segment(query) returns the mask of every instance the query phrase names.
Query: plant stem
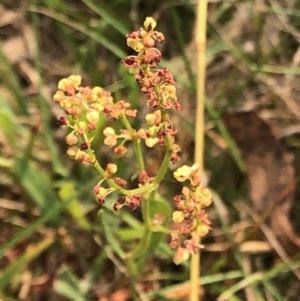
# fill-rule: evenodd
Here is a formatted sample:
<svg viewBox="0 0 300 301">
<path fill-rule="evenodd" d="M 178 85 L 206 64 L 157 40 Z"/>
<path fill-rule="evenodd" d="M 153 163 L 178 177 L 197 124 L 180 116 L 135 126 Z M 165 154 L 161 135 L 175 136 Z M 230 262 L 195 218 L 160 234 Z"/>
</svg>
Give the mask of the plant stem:
<svg viewBox="0 0 300 301">
<path fill-rule="evenodd" d="M 150 193 L 156 189 L 158 185 L 156 183 L 152 183 L 138 188 L 129 190 L 122 188 L 113 181 L 115 180 L 109 179 L 105 179 L 109 186 L 109 187 L 113 188 L 118 192 L 122 194 L 127 195 L 141 194 Z M 105 171 L 99 163 L 92 149 L 88 148 L 87 152 L 89 155 L 93 164 L 92 164 L 97 171 L 102 177 L 102 178 L 106 178 L 106 175 Z M 85 142 L 88 142 L 88 138 L 85 134 L 84 137 Z"/>
<path fill-rule="evenodd" d="M 195 162 L 199 164 L 200 172 L 203 175 L 204 165 L 204 134 L 205 130 L 204 115 L 205 87 L 205 82 L 206 60 L 205 56 L 206 42 L 206 31 L 207 9 L 207 0 L 198 0 L 197 10 L 196 37 L 196 44 L 198 52 L 197 71 L 197 102 L 196 119 L 195 142 Z M 193 254 L 191 260 L 190 272 L 191 290 L 190 297 L 190 301 L 199 301 L 200 299 L 199 292 L 200 262 L 200 249 L 197 254 Z M 195 237 L 200 242 L 200 237 Z"/>
<path fill-rule="evenodd" d="M 167 135 L 165 138 L 166 148 L 166 150 L 165 155 L 158 172 L 153 182 L 157 184 L 159 184 L 163 179 L 169 167 L 171 156 L 172 154 L 171 143 L 170 139 Z"/>
<path fill-rule="evenodd" d="M 129 257 L 132 259 L 136 259 L 140 256 L 143 255 L 148 248 L 152 233 L 150 223 L 150 208 L 149 203 L 150 199 L 144 199 L 142 203 L 142 210 L 145 229 L 142 237 L 141 240 L 135 249 L 130 253 Z"/>
<path fill-rule="evenodd" d="M 126 115 L 123 115 L 121 120 L 126 128 L 129 132 L 133 138 L 133 145 L 135 154 L 137 159 L 138 167 L 140 172 L 145 170 L 145 166 L 142 152 L 141 147 L 140 139 L 137 139 L 135 132 L 128 121 Z"/>
<path fill-rule="evenodd" d="M 151 242 L 152 236 L 154 232 L 152 231 L 152 227 L 150 211 L 150 203 L 155 197 L 156 190 L 153 190 L 148 196 L 143 199 L 141 207 L 145 227 L 143 235 L 139 243 L 134 250 L 127 255 L 128 263 L 128 267 L 130 267 L 132 276 L 135 277 L 141 272 L 143 265 L 143 260 L 146 258 L 142 256 L 146 254 Z"/>
<path fill-rule="evenodd" d="M 169 167 L 170 162 L 172 154 L 172 143 L 168 135 L 166 135 L 165 140 L 164 138 L 166 148 L 164 158 L 158 171 L 156 176 L 153 182 L 159 184 L 163 179 Z M 162 115 L 162 119 L 165 123 L 167 115 L 165 110 L 163 110 L 161 111 Z M 157 94 L 159 95 L 157 86 L 155 89 Z"/>
</svg>

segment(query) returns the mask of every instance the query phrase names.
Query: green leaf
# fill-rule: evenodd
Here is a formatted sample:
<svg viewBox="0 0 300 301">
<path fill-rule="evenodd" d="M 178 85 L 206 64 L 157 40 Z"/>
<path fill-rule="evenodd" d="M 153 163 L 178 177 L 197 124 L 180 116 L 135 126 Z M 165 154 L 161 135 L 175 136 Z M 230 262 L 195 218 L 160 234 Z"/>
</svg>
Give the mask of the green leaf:
<svg viewBox="0 0 300 301">
<path fill-rule="evenodd" d="M 124 23 L 120 21 L 116 18 L 110 14 L 100 5 L 95 5 L 92 1 L 86 0 L 82 0 L 87 6 L 91 8 L 94 12 L 100 16 L 102 20 L 109 24 L 124 36 L 128 33 L 128 30 L 125 28 Z"/>
<path fill-rule="evenodd" d="M 69 181 L 67 182 L 63 182 L 60 189 L 59 190 L 59 195 L 61 200 L 65 205 L 65 207 L 69 213 L 73 216 L 78 223 L 83 229 L 88 230 L 90 229 L 90 225 L 88 221 L 85 216 L 85 211 L 82 205 L 78 199 L 77 194 L 74 183 Z"/>
<path fill-rule="evenodd" d="M 14 247 L 21 241 L 27 237 L 29 237 L 42 226 L 42 225 L 58 216 L 60 212 L 62 209 L 61 204 L 57 202 L 42 216 L 38 219 L 32 223 L 26 228 L 23 230 L 19 232 L 13 237 L 4 245 L 0 248 L 0 258 L 2 258 L 7 250 Z"/>
<path fill-rule="evenodd" d="M 57 198 L 56 194 L 53 189 L 48 174 L 42 170 L 37 168 L 37 166 L 32 162 L 28 162 L 28 157 L 24 157 L 15 161 L 14 168 L 14 174 L 20 184 L 27 194 L 39 207 L 45 211 L 49 210 L 57 202 Z"/>
<path fill-rule="evenodd" d="M 126 242 L 134 240 L 139 239 L 142 237 L 144 230 L 144 225 L 143 225 L 138 228 L 132 228 L 120 229 L 116 231 L 116 232 L 118 236 L 121 240 Z"/>
<path fill-rule="evenodd" d="M 103 208 L 98 211 L 98 215 L 100 219 L 100 220 L 105 236 L 108 243 L 112 249 L 120 258 L 124 258 L 124 253 L 119 243 L 114 236 L 114 227 L 111 226 L 109 220 L 109 212 Z"/>
<path fill-rule="evenodd" d="M 32 261 L 36 258 L 43 252 L 50 247 L 55 240 L 54 237 L 48 237 L 38 243 L 29 245 L 24 254 L 18 259 L 14 262 L 9 265 L 0 275 L 0 291 L 4 289 L 11 281 L 14 276 L 20 273 L 22 269 L 23 269 Z"/>
<path fill-rule="evenodd" d="M 152 200 L 151 199 L 149 203 L 150 207 L 150 216 L 152 221 L 163 216 L 164 220 L 162 226 L 166 226 L 169 223 L 171 215 L 171 208 L 168 202 L 162 196 L 157 193 L 156 194 L 156 199 Z M 140 256 L 138 264 L 139 267 L 143 266 L 146 261 L 149 257 L 154 255 L 158 250 L 158 246 L 162 239 L 166 236 L 165 233 L 159 232 L 154 232 L 151 236 L 146 252 Z M 141 270 L 140 267 L 139 270 Z"/>
<path fill-rule="evenodd" d="M 2 47 L 0 47 L 0 78 L 6 87 L 8 87 L 13 94 L 15 98 L 17 106 L 18 113 L 27 116 L 29 115 L 28 110 L 25 99 L 22 93 L 22 90 L 20 82 L 14 71 L 12 64 L 4 54 L 2 50 Z"/>
<path fill-rule="evenodd" d="M 87 283 L 86 279 L 81 279 L 83 280 L 78 279 L 76 275 L 73 272 L 68 266 L 64 266 L 60 269 L 58 277 L 59 278 L 54 284 L 54 290 L 61 295 L 73 301 L 87 301 L 89 300 L 86 296 L 92 284 L 89 280 Z"/>
<path fill-rule="evenodd" d="M 7 109 L 5 108 L 1 108 L 0 111 L 0 127 L 6 137 L 7 140 L 10 146 L 14 151 L 15 147 L 15 139 L 16 137 L 15 126 L 12 120 L 13 120 L 13 116 L 11 112 Z M 3 100 L 0 94 L 0 102 Z"/>
</svg>

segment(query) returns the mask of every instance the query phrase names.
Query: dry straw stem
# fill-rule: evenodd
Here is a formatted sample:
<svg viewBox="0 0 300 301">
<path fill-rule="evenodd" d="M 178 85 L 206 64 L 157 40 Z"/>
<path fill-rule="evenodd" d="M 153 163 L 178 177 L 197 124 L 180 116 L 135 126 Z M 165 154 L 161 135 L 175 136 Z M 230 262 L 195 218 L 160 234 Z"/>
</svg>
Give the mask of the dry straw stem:
<svg viewBox="0 0 300 301">
<path fill-rule="evenodd" d="M 200 169 L 200 173 L 203 173 L 204 167 L 204 125 L 204 112 L 205 90 L 206 56 L 205 58 L 206 40 L 206 33 L 207 11 L 207 0 L 199 0 L 197 7 L 196 34 L 197 58 L 197 103 L 196 118 L 195 141 L 195 162 L 199 164 Z M 200 250 L 198 254 L 192 255 L 190 271 L 191 288 L 190 301 L 199 301 L 199 288 L 200 266 Z M 199 239 L 200 242 L 200 236 Z"/>
</svg>

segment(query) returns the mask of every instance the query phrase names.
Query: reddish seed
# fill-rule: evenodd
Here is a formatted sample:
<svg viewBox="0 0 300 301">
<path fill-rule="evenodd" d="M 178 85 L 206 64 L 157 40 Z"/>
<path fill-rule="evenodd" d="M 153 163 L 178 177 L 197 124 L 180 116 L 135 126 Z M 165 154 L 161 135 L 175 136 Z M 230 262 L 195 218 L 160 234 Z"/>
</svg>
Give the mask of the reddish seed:
<svg viewBox="0 0 300 301">
<path fill-rule="evenodd" d="M 58 122 L 58 125 L 63 126 L 68 125 L 69 124 L 68 120 L 64 117 L 60 117 L 57 122 Z"/>
<path fill-rule="evenodd" d="M 88 149 L 89 148 L 87 143 L 82 143 L 80 147 L 81 150 L 83 151 Z"/>
</svg>

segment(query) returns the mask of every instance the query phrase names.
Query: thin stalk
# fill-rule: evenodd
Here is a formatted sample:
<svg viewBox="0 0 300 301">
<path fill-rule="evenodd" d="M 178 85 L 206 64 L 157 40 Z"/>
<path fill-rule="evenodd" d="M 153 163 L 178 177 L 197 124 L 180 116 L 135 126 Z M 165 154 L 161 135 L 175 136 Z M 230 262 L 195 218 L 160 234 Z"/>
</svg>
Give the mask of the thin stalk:
<svg viewBox="0 0 300 301">
<path fill-rule="evenodd" d="M 145 166 L 144 162 L 143 153 L 142 154 L 140 139 L 137 139 L 136 136 L 135 132 L 128 121 L 126 115 L 123 115 L 121 119 L 122 121 L 122 122 L 133 138 L 133 145 L 135 154 L 137 159 L 138 167 L 140 172 L 145 170 Z"/>
<path fill-rule="evenodd" d="M 204 133 L 205 129 L 204 116 L 205 88 L 206 62 L 205 52 L 206 46 L 206 31 L 207 9 L 207 0 L 198 0 L 197 10 L 196 31 L 196 43 L 198 56 L 197 63 L 197 106 L 196 115 L 195 138 L 195 162 L 199 164 L 200 173 L 203 174 L 204 166 Z M 191 290 L 190 297 L 190 301 L 200 301 L 199 290 L 200 264 L 200 249 L 197 254 L 193 254 L 191 260 L 190 272 Z M 200 244 L 200 237 L 196 237 L 199 242 Z"/>
<path fill-rule="evenodd" d="M 166 152 L 163 160 L 155 178 L 153 182 L 157 184 L 159 184 L 163 179 L 169 167 L 170 162 L 172 154 L 171 143 L 170 139 L 167 135 L 165 138 L 166 150 Z"/>
<path fill-rule="evenodd" d="M 145 253 L 149 246 L 149 245 L 151 238 L 153 232 L 152 231 L 150 221 L 151 223 L 150 216 L 150 208 L 149 199 L 144 199 L 142 202 L 142 212 L 144 221 L 145 229 L 145 230 L 142 237 L 140 242 L 134 250 L 127 255 L 133 260 L 136 260 Z"/>
<path fill-rule="evenodd" d="M 159 169 L 155 178 L 153 182 L 159 184 L 163 179 L 169 167 L 170 162 L 172 155 L 172 144 L 170 139 L 167 134 L 164 140 L 166 148 L 164 158 Z M 165 123 L 167 115 L 165 110 L 163 110 L 161 111 L 162 115 L 162 119 Z M 155 92 L 156 90 L 157 95 L 159 95 L 159 91 L 158 87 L 155 87 Z"/>
<path fill-rule="evenodd" d="M 140 194 L 150 193 L 157 188 L 158 185 L 155 183 L 151 183 L 141 187 L 129 190 L 120 187 L 114 180 L 106 178 L 106 173 L 98 161 L 92 149 L 88 148 L 86 151 L 90 157 L 93 166 L 102 177 L 106 179 L 104 180 L 108 183 L 109 187 L 115 189 L 115 191 L 125 195 L 129 195 Z M 83 136 L 86 143 L 88 143 L 88 138 L 86 134 L 83 135 Z"/>
<path fill-rule="evenodd" d="M 135 277 L 142 272 L 143 264 L 143 255 L 146 254 L 152 239 L 153 232 L 150 211 L 150 201 L 155 199 L 155 195 L 156 191 L 154 189 L 149 195 L 149 196 L 143 199 L 141 207 L 142 211 L 142 214 L 145 226 L 143 235 L 139 243 L 134 250 L 126 255 L 125 257 L 127 260 L 127 264 L 131 271 L 131 275 Z"/>
</svg>

